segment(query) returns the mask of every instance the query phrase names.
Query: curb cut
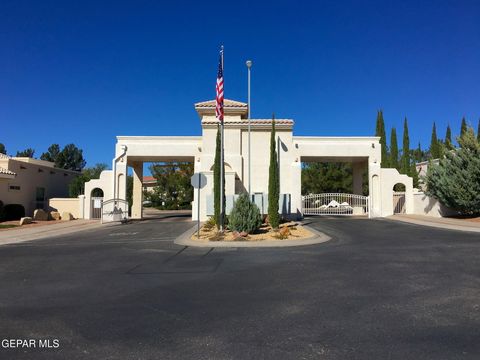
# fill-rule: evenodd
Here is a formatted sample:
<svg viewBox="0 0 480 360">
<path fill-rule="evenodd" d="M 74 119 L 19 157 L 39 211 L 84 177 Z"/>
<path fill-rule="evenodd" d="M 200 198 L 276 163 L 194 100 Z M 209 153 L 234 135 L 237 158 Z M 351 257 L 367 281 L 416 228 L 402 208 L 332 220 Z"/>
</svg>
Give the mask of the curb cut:
<svg viewBox="0 0 480 360">
<path fill-rule="evenodd" d="M 312 245 L 323 243 L 331 240 L 331 237 L 306 225 L 301 225 L 314 234 L 310 237 L 299 240 L 274 240 L 252 241 L 204 241 L 206 242 L 192 240 L 191 237 L 196 231 L 197 227 L 195 225 L 176 238 L 173 242 L 178 245 L 195 247 L 222 248 L 226 248 L 230 247 L 235 248 L 255 248 L 278 247 L 290 247 Z"/>
</svg>

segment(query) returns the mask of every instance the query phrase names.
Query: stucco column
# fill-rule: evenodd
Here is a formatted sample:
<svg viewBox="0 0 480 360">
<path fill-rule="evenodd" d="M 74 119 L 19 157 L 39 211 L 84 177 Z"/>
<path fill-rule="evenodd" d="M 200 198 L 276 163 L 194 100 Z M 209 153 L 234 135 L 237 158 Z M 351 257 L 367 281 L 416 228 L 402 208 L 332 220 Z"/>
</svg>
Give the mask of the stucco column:
<svg viewBox="0 0 480 360">
<path fill-rule="evenodd" d="M 143 191 L 142 187 L 143 173 L 143 162 L 132 162 L 133 174 L 133 190 L 132 201 L 133 199 L 131 214 L 131 218 L 136 219 L 141 219 L 143 215 Z"/>
<path fill-rule="evenodd" d="M 380 175 L 381 171 L 379 161 L 375 158 L 373 159 L 369 159 L 368 167 L 369 179 L 369 217 L 377 217 L 381 216 L 382 211 L 381 190 L 381 186 Z"/>
<path fill-rule="evenodd" d="M 353 186 L 353 194 L 359 195 L 363 195 L 363 173 L 365 166 L 366 165 L 362 162 L 354 162 L 352 164 Z"/>
</svg>

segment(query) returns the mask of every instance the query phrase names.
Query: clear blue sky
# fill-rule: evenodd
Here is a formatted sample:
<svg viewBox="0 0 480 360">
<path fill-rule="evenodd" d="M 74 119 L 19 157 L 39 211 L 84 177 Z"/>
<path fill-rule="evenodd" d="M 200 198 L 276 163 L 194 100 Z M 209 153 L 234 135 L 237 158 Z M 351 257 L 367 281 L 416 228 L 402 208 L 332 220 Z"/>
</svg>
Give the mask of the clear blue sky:
<svg viewBox="0 0 480 360">
<path fill-rule="evenodd" d="M 377 109 L 383 109 L 388 133 L 393 125 L 397 128 L 401 140 L 403 118 L 408 116 L 412 148 L 420 141 L 423 147 L 429 147 L 432 123 L 436 120 L 439 136 L 444 136 L 447 123 L 451 123 L 453 134 L 458 134 L 461 117 L 465 116 L 476 129 L 480 113 L 480 8 L 479 1 L 327 1 L 224 2 L 192 1 L 16 1 L 2 0 L 0 6 L 0 137 L 10 154 L 28 147 L 34 148 L 38 157 L 52 143 L 74 143 L 83 149 L 89 166 L 102 161 L 111 164 L 116 135 L 200 135 L 201 128 L 192 103 L 214 98 L 219 44 L 225 44 L 225 98 L 246 101 L 246 59 L 252 59 L 252 117 L 270 117 L 273 111 L 279 117 L 294 118 L 296 135 L 373 135 Z"/>
</svg>

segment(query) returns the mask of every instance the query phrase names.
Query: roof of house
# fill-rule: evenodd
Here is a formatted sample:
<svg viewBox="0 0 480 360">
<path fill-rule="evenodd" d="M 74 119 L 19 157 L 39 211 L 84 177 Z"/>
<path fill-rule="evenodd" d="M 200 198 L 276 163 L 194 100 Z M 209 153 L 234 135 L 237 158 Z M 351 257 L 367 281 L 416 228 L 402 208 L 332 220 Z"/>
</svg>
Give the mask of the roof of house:
<svg viewBox="0 0 480 360">
<path fill-rule="evenodd" d="M 158 181 L 154 178 L 156 177 L 150 176 L 145 176 L 144 175 L 143 180 L 142 182 L 145 183 L 143 184 L 148 183 L 154 182 Z"/>
<path fill-rule="evenodd" d="M 2 167 L 0 167 L 0 174 L 5 175 L 16 176 L 16 173 Z"/>
<path fill-rule="evenodd" d="M 224 105 L 223 103 L 224 113 L 227 116 L 239 116 L 243 118 L 247 117 L 248 111 L 248 104 L 241 102 L 228 99 L 224 99 Z M 195 103 L 195 109 L 199 115 L 201 117 L 205 115 L 215 115 L 216 104 L 216 100 L 211 100 Z"/>
<path fill-rule="evenodd" d="M 228 99 L 224 99 L 224 108 L 243 108 L 247 109 L 249 104 L 241 102 Z M 216 106 L 216 100 L 208 100 L 210 101 L 206 101 L 195 103 L 195 108 L 215 108 Z"/>
</svg>

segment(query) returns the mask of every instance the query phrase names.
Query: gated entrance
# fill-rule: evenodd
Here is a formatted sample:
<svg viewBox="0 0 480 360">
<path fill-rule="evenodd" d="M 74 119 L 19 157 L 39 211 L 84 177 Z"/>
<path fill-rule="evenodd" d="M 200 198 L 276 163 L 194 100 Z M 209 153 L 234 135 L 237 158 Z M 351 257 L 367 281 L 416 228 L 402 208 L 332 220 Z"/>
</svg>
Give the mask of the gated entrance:
<svg viewBox="0 0 480 360">
<path fill-rule="evenodd" d="M 340 215 L 344 216 L 361 215 L 369 215 L 369 197 L 360 195 L 341 193 L 324 193 L 322 194 L 310 194 L 302 197 L 302 211 L 303 215 Z"/>
<path fill-rule="evenodd" d="M 396 214 L 405 214 L 406 212 L 405 199 L 405 192 L 394 192 L 393 195 L 393 206 L 394 210 L 393 213 Z"/>
</svg>

